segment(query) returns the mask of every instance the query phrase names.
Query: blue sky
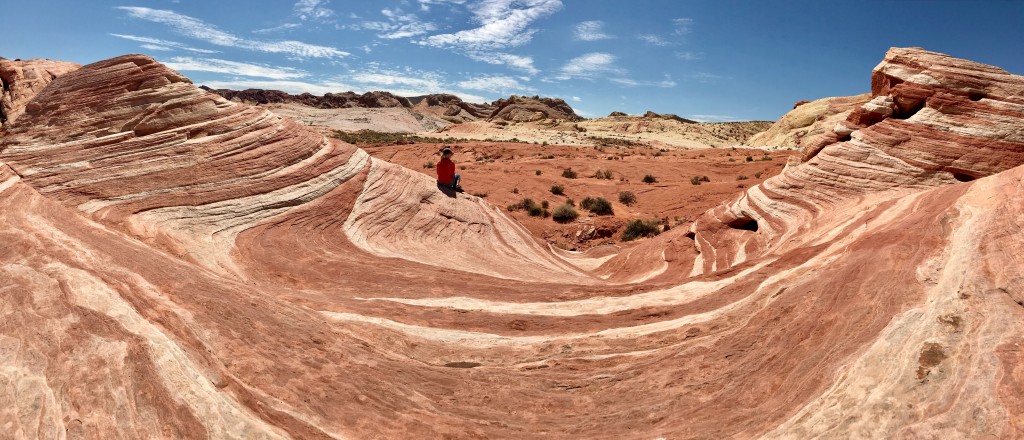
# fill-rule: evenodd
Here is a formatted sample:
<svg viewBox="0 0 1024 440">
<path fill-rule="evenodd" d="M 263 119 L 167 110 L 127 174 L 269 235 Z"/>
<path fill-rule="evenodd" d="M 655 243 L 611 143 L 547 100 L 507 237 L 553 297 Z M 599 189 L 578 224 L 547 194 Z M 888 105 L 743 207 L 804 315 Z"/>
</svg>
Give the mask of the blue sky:
<svg viewBox="0 0 1024 440">
<path fill-rule="evenodd" d="M 430 93 L 453 93 L 472 101 L 489 101 L 512 94 L 562 97 L 583 116 L 598 117 L 615 110 L 635 114 L 650 110 L 708 121 L 775 120 L 800 100 L 869 92 L 871 71 L 890 46 L 915 46 L 997 66 L 1018 74 L 1024 73 L 1024 1 L 851 1 L 515 0 L 376 0 L 205 1 L 182 0 L 123 1 L 38 0 L 5 3 L 4 36 L 0 41 L 0 56 L 8 58 L 52 58 L 85 64 L 128 53 L 146 53 L 189 76 L 196 84 L 239 89 L 254 87 L 320 94 L 327 92 L 385 90 L 408 96 Z"/>
</svg>

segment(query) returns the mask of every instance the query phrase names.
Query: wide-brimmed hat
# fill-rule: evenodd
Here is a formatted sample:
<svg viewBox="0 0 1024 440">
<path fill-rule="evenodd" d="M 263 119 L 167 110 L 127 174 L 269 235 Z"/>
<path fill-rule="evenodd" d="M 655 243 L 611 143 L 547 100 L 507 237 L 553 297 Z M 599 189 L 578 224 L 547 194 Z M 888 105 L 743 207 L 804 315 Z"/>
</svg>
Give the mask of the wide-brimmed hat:
<svg viewBox="0 0 1024 440">
<path fill-rule="evenodd" d="M 453 150 L 452 149 L 448 147 L 444 147 L 441 151 L 441 153 L 442 155 L 447 154 L 453 154 Z"/>
</svg>

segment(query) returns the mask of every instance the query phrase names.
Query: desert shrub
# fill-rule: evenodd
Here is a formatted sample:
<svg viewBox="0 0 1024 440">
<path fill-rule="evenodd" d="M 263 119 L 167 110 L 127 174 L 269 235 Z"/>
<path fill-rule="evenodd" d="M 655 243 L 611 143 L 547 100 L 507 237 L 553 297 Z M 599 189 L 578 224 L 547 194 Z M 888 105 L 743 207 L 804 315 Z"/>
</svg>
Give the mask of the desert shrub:
<svg viewBox="0 0 1024 440">
<path fill-rule="evenodd" d="M 762 172 L 757 172 L 754 174 L 755 178 L 761 178 Z"/>
<path fill-rule="evenodd" d="M 514 194 L 518 194 L 519 192 L 518 188 L 513 188 L 512 193 Z"/>
<path fill-rule="evenodd" d="M 771 161 L 773 160 L 772 157 L 766 154 L 759 159 L 762 161 Z"/>
<path fill-rule="evenodd" d="M 478 193 L 473 193 L 474 196 L 481 198 L 486 198 L 488 195 L 488 193 L 480 192 L 476 192 Z"/>
<path fill-rule="evenodd" d="M 656 220 L 638 220 L 640 219 L 628 222 L 622 233 L 621 238 L 624 241 L 630 241 L 641 237 L 654 236 L 659 235 L 662 231 L 662 226 L 660 221 Z"/>
<path fill-rule="evenodd" d="M 699 158 L 703 158 L 706 157 L 704 153 L 702 153 L 698 155 Z"/>
<path fill-rule="evenodd" d="M 748 178 L 747 176 L 743 175 L 738 175 L 736 179 L 736 180 L 740 181 L 741 180 L 747 180 Z"/>
<path fill-rule="evenodd" d="M 533 217 L 538 217 L 543 216 L 543 215 L 545 211 L 542 207 L 535 205 L 527 209 L 528 216 L 529 215 Z"/>
<path fill-rule="evenodd" d="M 636 195 L 632 192 L 627 191 L 619 192 L 619 201 L 625 205 L 630 206 L 635 203 L 636 203 L 637 199 Z"/>
<path fill-rule="evenodd" d="M 614 212 L 611 204 L 608 200 L 601 197 L 594 198 L 586 197 L 581 201 L 580 206 L 594 214 L 599 215 L 612 215 Z"/>
<path fill-rule="evenodd" d="M 545 200 L 546 201 L 542 201 L 541 206 L 544 209 L 548 209 L 549 207 L 549 202 Z"/>
<path fill-rule="evenodd" d="M 535 170 L 535 175 L 539 176 L 543 173 L 542 172 L 541 170 Z"/>
<path fill-rule="evenodd" d="M 747 162 L 751 162 L 755 159 L 751 158 L 753 157 L 749 155 L 745 157 L 745 161 Z"/>
<path fill-rule="evenodd" d="M 575 200 L 571 198 L 568 198 L 565 203 L 573 207 L 577 206 L 576 205 Z"/>
<path fill-rule="evenodd" d="M 710 179 L 706 176 L 692 176 L 690 179 L 690 183 L 693 185 L 699 185 L 703 182 L 710 182 Z"/>
<path fill-rule="evenodd" d="M 554 185 L 550 188 L 550 192 L 555 195 L 564 195 L 564 186 L 562 185 Z"/>
<path fill-rule="evenodd" d="M 656 177 L 652 175 L 648 174 L 643 177 L 642 182 L 648 184 L 656 183 L 657 181 Z"/>
<path fill-rule="evenodd" d="M 433 162 L 429 161 L 423 164 L 423 168 L 432 169 L 436 166 L 435 165 Z"/>
<path fill-rule="evenodd" d="M 735 162 L 735 159 L 730 157 L 728 160 L 730 162 Z"/>
<path fill-rule="evenodd" d="M 570 168 L 568 168 L 562 171 L 562 177 L 573 179 L 577 178 L 577 173 Z"/>
<path fill-rule="evenodd" d="M 550 154 L 548 155 L 541 156 L 541 159 L 545 159 L 546 160 L 550 159 L 554 159 L 555 157 L 556 156 Z"/>
<path fill-rule="evenodd" d="M 572 205 L 565 203 L 556 208 L 552 214 L 552 218 L 557 222 L 562 223 L 568 223 L 573 221 L 577 219 L 579 215 Z"/>
<path fill-rule="evenodd" d="M 607 179 L 609 180 L 613 178 L 612 171 L 610 170 L 602 170 L 598 169 L 598 171 L 597 169 L 592 177 L 598 179 Z"/>
</svg>

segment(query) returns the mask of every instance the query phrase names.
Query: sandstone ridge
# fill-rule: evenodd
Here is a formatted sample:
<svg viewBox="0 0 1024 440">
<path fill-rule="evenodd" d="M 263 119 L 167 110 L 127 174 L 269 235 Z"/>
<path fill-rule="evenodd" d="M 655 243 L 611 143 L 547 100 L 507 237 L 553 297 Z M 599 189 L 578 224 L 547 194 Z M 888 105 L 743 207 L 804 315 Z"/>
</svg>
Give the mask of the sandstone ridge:
<svg viewBox="0 0 1024 440">
<path fill-rule="evenodd" d="M 691 229 L 678 228 L 617 252 L 582 254 L 549 250 L 483 198 L 440 191 L 430 178 L 378 159 L 268 111 L 206 92 L 149 57 L 131 55 L 95 63 L 57 77 L 34 97 L 0 139 L 0 328 L 1 425 L 14 437 L 329 438 L 755 438 L 861 437 L 1012 438 L 1024 431 L 1024 239 L 1020 236 L 1024 190 L 1024 78 L 987 66 L 917 49 L 893 48 L 873 72 L 872 98 L 804 149 L 805 159 L 701 217 Z"/>
</svg>

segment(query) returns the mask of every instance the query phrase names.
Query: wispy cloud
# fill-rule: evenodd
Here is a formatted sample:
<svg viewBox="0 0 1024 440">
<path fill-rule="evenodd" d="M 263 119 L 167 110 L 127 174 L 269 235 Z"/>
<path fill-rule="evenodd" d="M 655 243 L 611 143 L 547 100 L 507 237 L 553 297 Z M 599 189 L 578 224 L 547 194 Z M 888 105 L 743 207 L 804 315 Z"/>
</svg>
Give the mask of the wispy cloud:
<svg viewBox="0 0 1024 440">
<path fill-rule="evenodd" d="M 739 119 L 733 116 L 721 115 L 692 114 L 690 115 L 686 115 L 687 118 L 700 122 L 727 122 L 736 121 Z"/>
<path fill-rule="evenodd" d="M 671 45 L 672 43 L 668 41 L 657 35 L 651 34 L 642 34 L 637 36 L 637 38 L 646 43 L 651 45 L 658 46 L 662 47 Z"/>
<path fill-rule="evenodd" d="M 677 83 L 666 75 L 666 79 L 659 81 L 640 81 L 621 77 L 609 78 L 609 81 L 631 87 L 643 86 L 667 88 L 675 87 Z"/>
<path fill-rule="evenodd" d="M 559 73 L 554 78 L 559 80 L 578 79 L 593 79 L 610 74 L 620 75 L 626 72 L 615 64 L 616 60 L 616 56 L 606 53 L 596 52 L 586 54 L 573 59 L 560 68 Z"/>
<path fill-rule="evenodd" d="M 673 35 L 683 36 L 692 32 L 692 27 L 694 23 L 694 20 L 690 18 L 679 18 L 671 20 L 674 26 Z"/>
<path fill-rule="evenodd" d="M 576 96 L 572 96 L 571 99 L 572 101 L 576 102 L 580 102 L 583 100 L 580 97 Z"/>
<path fill-rule="evenodd" d="M 606 34 L 603 30 L 604 22 L 600 21 L 585 21 L 578 24 L 575 28 L 575 39 L 583 41 L 595 41 L 614 38 L 613 36 Z"/>
<path fill-rule="evenodd" d="M 389 39 L 410 38 L 428 33 L 436 29 L 436 25 L 430 22 L 423 21 L 414 14 L 409 14 L 403 13 L 399 8 L 391 9 L 385 8 L 381 12 L 386 21 L 365 21 L 360 23 L 344 26 L 344 28 L 355 29 L 373 30 L 379 32 L 378 38 Z"/>
<path fill-rule="evenodd" d="M 152 50 L 160 50 L 165 51 L 177 49 L 199 53 L 210 54 L 217 53 L 220 51 L 202 49 L 191 47 L 181 43 L 177 42 L 159 39 L 132 35 L 110 33 L 109 35 L 120 38 L 145 43 L 142 47 Z"/>
<path fill-rule="evenodd" d="M 689 75 L 689 78 L 695 81 L 702 83 L 709 83 L 718 81 L 724 78 L 723 76 L 707 72 L 697 72 Z"/>
<path fill-rule="evenodd" d="M 533 22 L 556 12 L 562 8 L 561 0 L 484 0 L 472 6 L 473 19 L 479 26 L 475 28 L 459 31 L 454 33 L 434 35 L 424 39 L 419 43 L 433 47 L 458 49 L 466 51 L 486 51 L 520 46 L 530 41 L 537 30 L 528 28 Z"/>
<path fill-rule="evenodd" d="M 431 6 L 435 5 L 450 4 L 455 4 L 460 5 L 464 4 L 468 0 L 417 0 L 420 5 L 420 9 L 423 11 L 429 11 Z"/>
<path fill-rule="evenodd" d="M 474 60 L 496 65 L 506 65 L 511 68 L 525 72 L 531 75 L 535 75 L 540 72 L 534 65 L 534 61 L 532 57 L 498 52 L 482 52 L 472 51 L 465 54 L 469 57 Z"/>
<path fill-rule="evenodd" d="M 279 80 L 303 78 L 309 76 L 306 72 L 295 68 L 266 66 L 218 59 L 182 57 L 174 57 L 163 63 L 172 69 L 180 71 L 200 71 L 245 76 L 260 77 Z"/>
<path fill-rule="evenodd" d="M 172 51 L 175 50 L 169 47 L 152 44 L 141 44 L 140 47 L 150 50 L 159 51 Z"/>
<path fill-rule="evenodd" d="M 330 0 L 298 0 L 293 7 L 293 9 L 300 20 L 323 20 L 331 18 L 335 15 L 334 11 L 326 7 Z"/>
<path fill-rule="evenodd" d="M 278 26 L 273 27 L 269 28 L 255 30 L 251 32 L 258 34 L 263 34 L 279 32 L 285 31 L 298 28 L 302 26 L 301 24 L 297 23 L 285 23 Z"/>
<path fill-rule="evenodd" d="M 516 78 L 505 76 L 482 76 L 462 81 L 457 83 L 460 88 L 474 90 L 479 90 L 504 95 L 514 94 L 535 93 L 536 89 L 520 83 Z"/>
<path fill-rule="evenodd" d="M 182 35 L 216 45 L 269 53 L 285 53 L 296 57 L 331 58 L 340 58 L 350 54 L 332 47 L 309 44 L 297 41 L 261 41 L 242 38 L 220 30 L 213 26 L 195 18 L 167 10 L 160 10 L 142 7 L 121 6 L 116 8 L 127 12 L 131 17 L 167 25 Z"/>
<path fill-rule="evenodd" d="M 678 58 L 687 61 L 691 61 L 698 60 L 703 58 L 703 52 L 676 52 L 675 55 Z"/>
<path fill-rule="evenodd" d="M 366 70 L 353 72 L 345 76 L 344 80 L 353 84 L 353 90 L 361 92 L 379 90 L 384 90 L 402 96 L 420 96 L 430 94 L 452 94 L 458 96 L 464 100 L 474 102 L 484 102 L 486 98 L 459 90 L 456 86 L 447 82 L 448 75 L 439 72 L 425 71 L 409 68 L 384 68 L 370 64 Z"/>
</svg>

